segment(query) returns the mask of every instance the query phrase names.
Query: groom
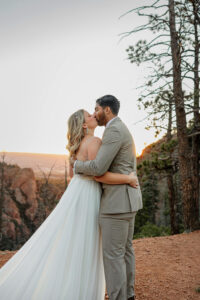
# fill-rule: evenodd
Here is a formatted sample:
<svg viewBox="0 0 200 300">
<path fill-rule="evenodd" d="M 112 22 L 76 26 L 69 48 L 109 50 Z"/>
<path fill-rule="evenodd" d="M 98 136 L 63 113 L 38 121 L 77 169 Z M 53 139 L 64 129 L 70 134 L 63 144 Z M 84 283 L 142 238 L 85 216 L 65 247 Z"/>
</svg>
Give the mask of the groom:
<svg viewBox="0 0 200 300">
<path fill-rule="evenodd" d="M 132 241 L 134 230 L 134 224 L 136 212 L 142 208 L 142 200 L 140 188 L 135 189 L 127 184 L 115 185 L 102 184 L 102 194 L 99 219 L 102 233 L 103 256 L 107 291 L 110 300 L 134 300 L 135 257 L 132 245 Z M 107 171 L 117 173 L 128 174 L 134 171 L 136 174 L 136 161 L 135 146 L 131 135 L 128 129 L 118 116 L 120 106 L 120 102 L 112 95 L 106 95 L 97 100 L 94 114 L 99 126 L 105 126 L 105 129 L 102 140 L 102 144 L 94 161 L 76 161 L 74 166 L 75 168 L 75 173 L 97 176 L 101 176 Z"/>
</svg>

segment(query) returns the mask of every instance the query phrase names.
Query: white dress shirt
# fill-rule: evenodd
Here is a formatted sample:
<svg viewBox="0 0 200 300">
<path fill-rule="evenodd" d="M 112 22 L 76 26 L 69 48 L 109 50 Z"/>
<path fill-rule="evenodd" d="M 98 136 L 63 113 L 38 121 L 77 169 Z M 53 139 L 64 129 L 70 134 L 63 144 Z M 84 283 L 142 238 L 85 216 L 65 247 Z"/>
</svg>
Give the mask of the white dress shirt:
<svg viewBox="0 0 200 300">
<path fill-rule="evenodd" d="M 117 116 L 113 118 L 106 124 L 105 128 L 106 127 L 107 128 L 113 120 L 117 118 Z"/>
</svg>

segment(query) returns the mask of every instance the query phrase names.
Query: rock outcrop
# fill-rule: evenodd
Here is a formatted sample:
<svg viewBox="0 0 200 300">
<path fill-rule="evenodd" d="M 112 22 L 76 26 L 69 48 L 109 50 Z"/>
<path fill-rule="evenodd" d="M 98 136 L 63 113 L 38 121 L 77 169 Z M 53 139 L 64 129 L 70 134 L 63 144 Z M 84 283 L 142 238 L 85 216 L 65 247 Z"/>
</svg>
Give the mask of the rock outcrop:
<svg viewBox="0 0 200 300">
<path fill-rule="evenodd" d="M 48 183 L 43 183 L 36 180 L 34 172 L 31 168 L 24 168 L 22 169 L 15 165 L 8 165 L 4 163 L 0 163 L 0 191 L 1 199 L 0 222 L 0 250 L 14 250 L 20 248 L 34 232 L 46 218 L 59 200 L 58 196 L 60 197 L 62 193 L 58 188 Z"/>
</svg>

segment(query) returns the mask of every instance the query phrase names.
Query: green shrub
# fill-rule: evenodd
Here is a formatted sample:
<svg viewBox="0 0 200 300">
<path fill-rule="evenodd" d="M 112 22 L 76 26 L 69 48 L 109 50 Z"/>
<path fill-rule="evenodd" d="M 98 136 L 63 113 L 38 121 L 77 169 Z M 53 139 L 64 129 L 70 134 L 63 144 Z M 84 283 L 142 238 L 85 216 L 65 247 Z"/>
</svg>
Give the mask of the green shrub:
<svg viewBox="0 0 200 300">
<path fill-rule="evenodd" d="M 165 236 L 170 235 L 170 228 L 168 227 L 162 226 L 158 226 L 149 222 L 146 223 L 146 224 L 141 227 L 139 232 L 138 232 L 134 235 L 134 239 L 146 237 L 148 237 Z"/>
<path fill-rule="evenodd" d="M 196 288 L 195 291 L 198 293 L 200 293 L 200 286 Z"/>
</svg>

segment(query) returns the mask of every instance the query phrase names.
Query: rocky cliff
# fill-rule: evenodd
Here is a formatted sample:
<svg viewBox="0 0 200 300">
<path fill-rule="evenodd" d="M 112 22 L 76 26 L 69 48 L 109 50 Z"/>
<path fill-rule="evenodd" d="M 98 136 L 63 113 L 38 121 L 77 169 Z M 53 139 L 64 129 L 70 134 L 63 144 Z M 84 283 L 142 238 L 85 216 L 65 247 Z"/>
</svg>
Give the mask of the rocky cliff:
<svg viewBox="0 0 200 300">
<path fill-rule="evenodd" d="M 8 165 L 2 162 L 0 165 L 0 249 L 3 250 L 7 249 L 12 250 L 20 248 L 46 218 L 57 203 L 62 194 L 60 190 L 55 186 L 46 182 L 46 183 L 36 180 L 34 172 L 31 168 L 21 168 L 15 165 Z"/>
</svg>

